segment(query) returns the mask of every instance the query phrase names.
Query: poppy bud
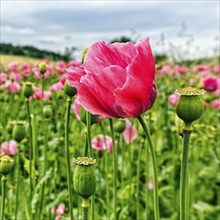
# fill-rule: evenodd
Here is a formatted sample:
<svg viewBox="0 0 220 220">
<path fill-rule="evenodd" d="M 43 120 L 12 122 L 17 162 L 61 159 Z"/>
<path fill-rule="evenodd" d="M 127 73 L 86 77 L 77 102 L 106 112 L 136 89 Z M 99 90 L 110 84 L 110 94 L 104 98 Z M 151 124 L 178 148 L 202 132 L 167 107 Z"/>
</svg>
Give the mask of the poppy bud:
<svg viewBox="0 0 220 220">
<path fill-rule="evenodd" d="M 194 121 L 201 117 L 203 110 L 203 103 L 200 96 L 204 94 L 205 92 L 204 90 L 200 90 L 195 88 L 189 87 L 188 88 L 184 88 L 182 89 L 176 90 L 176 93 L 180 95 L 180 97 L 176 107 L 176 112 L 179 118 L 183 120 L 186 124 L 190 124 Z"/>
<path fill-rule="evenodd" d="M 17 121 L 17 122 L 14 127 L 12 132 L 12 136 L 15 141 L 20 142 L 26 135 L 26 130 L 24 124 L 24 122 L 22 121 Z"/>
<path fill-rule="evenodd" d="M 117 120 L 118 121 L 114 124 L 114 128 L 117 133 L 121 133 L 125 130 L 126 126 L 126 124 L 125 120 L 121 119 Z"/>
<path fill-rule="evenodd" d="M 7 155 L 4 155 L 0 157 L 0 173 L 4 175 L 5 175 L 9 174 L 12 170 L 14 163 L 14 159 Z"/>
<path fill-rule="evenodd" d="M 82 121 L 85 125 L 86 123 L 86 112 L 82 106 L 80 106 L 80 121 Z M 92 125 L 98 122 L 98 115 L 95 115 L 91 114 L 91 123 L 90 121 L 91 125 Z"/>
<path fill-rule="evenodd" d="M 83 51 L 81 62 L 84 63 L 85 56 L 88 50 L 88 48 L 85 48 Z"/>
<path fill-rule="evenodd" d="M 53 113 L 50 105 L 45 105 L 43 108 L 43 114 L 46 119 L 50 119 L 51 118 Z"/>
<path fill-rule="evenodd" d="M 25 83 L 23 90 L 23 95 L 27 98 L 31 97 L 33 95 L 34 91 L 32 84 L 33 83 Z"/>
<path fill-rule="evenodd" d="M 39 66 L 39 71 L 42 73 L 40 74 L 44 74 L 47 70 L 47 65 L 44 63 L 40 63 Z"/>
<path fill-rule="evenodd" d="M 96 189 L 96 180 L 95 173 L 92 165 L 96 163 L 96 160 L 92 158 L 84 157 L 78 157 L 75 159 L 74 157 L 74 163 L 76 163 L 76 165 L 73 178 L 74 184 L 74 188 L 77 193 L 84 199 L 87 199 L 95 193 Z"/>
<path fill-rule="evenodd" d="M 68 85 L 67 80 L 64 85 L 64 91 L 67 95 L 72 97 L 72 96 L 76 95 L 77 91 L 76 88 L 72 87 Z"/>
</svg>

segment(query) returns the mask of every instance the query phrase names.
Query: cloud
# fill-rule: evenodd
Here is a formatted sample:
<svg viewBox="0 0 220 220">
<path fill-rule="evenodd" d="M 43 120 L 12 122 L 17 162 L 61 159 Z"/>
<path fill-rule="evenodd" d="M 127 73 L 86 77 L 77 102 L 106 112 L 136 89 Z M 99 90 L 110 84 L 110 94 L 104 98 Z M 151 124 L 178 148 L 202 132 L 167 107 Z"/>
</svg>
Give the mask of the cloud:
<svg viewBox="0 0 220 220">
<path fill-rule="evenodd" d="M 33 30 L 30 28 L 18 28 L 14 27 L 7 25 L 9 26 L 2 26 L 1 29 L 1 33 L 3 33 L 3 32 L 7 34 L 7 33 L 11 34 L 26 35 L 33 35 L 35 34 L 34 30 Z"/>
</svg>

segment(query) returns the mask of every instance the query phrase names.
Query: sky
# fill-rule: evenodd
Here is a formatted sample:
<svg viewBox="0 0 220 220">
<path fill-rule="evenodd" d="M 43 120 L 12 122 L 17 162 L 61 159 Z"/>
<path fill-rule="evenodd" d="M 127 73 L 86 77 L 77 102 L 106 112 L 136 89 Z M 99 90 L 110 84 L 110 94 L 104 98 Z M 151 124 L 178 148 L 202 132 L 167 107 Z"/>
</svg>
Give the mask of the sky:
<svg viewBox="0 0 220 220">
<path fill-rule="evenodd" d="M 15 45 L 32 45 L 41 49 L 45 49 L 57 52 L 63 52 L 65 47 L 76 47 L 75 57 L 79 58 L 83 49 L 90 46 L 94 42 L 103 40 L 108 42 L 114 38 L 123 36 L 127 36 L 136 41 L 149 36 L 153 53 L 162 53 L 164 52 L 176 55 L 185 56 L 191 58 L 201 56 L 211 56 L 215 52 L 219 45 L 219 36 L 220 26 L 219 19 L 220 15 L 219 8 L 220 0 L 207 0 L 203 1 L 195 0 L 184 0 L 138 1 L 84 1 L 40 0 L 36 1 L 32 0 L 26 1 L 12 0 L 1 0 L 0 7 L 1 13 L 0 36 L 1 43 L 11 43 Z"/>
</svg>

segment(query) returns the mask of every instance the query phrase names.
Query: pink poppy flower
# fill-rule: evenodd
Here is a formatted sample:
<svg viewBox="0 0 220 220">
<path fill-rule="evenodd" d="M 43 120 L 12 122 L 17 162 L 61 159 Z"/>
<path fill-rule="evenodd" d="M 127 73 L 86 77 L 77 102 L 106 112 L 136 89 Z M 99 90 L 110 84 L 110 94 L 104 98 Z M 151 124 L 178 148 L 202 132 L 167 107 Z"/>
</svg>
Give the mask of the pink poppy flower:
<svg viewBox="0 0 220 220">
<path fill-rule="evenodd" d="M 169 103 L 173 106 L 175 107 L 179 99 L 179 94 L 175 93 L 171 95 L 168 97 L 168 99 Z"/>
<path fill-rule="evenodd" d="M 64 87 L 64 85 L 60 82 L 58 82 L 56 83 L 51 86 L 50 87 L 50 91 L 55 92 L 62 91 Z"/>
<path fill-rule="evenodd" d="M 188 71 L 187 67 L 185 66 L 175 65 L 174 67 L 174 71 L 176 74 L 180 74 L 183 75 L 187 73 Z"/>
<path fill-rule="evenodd" d="M 107 149 L 107 150 L 109 153 L 112 149 L 112 138 L 109 136 L 100 134 L 100 135 L 97 136 L 92 139 L 92 148 L 97 150 L 99 151 L 103 151 Z"/>
<path fill-rule="evenodd" d="M 10 84 L 7 89 L 9 93 L 18 93 L 16 92 L 20 91 L 21 87 L 19 83 L 15 81 L 13 83 L 11 80 Z"/>
<path fill-rule="evenodd" d="M 23 76 L 17 73 L 13 72 L 9 75 L 9 78 L 15 81 L 21 81 L 23 77 L 21 77 Z"/>
<path fill-rule="evenodd" d="M 67 67 L 64 61 L 58 61 L 56 64 L 56 71 L 59 73 L 63 73 L 64 72 L 66 67 Z"/>
<path fill-rule="evenodd" d="M 66 204 L 63 203 L 59 204 L 59 205 L 56 210 L 56 214 L 59 215 L 60 215 L 64 214 L 65 210 L 65 205 Z"/>
<path fill-rule="evenodd" d="M 23 64 L 21 68 L 22 74 L 23 76 L 27 76 L 31 74 L 32 72 L 32 67 L 28 64 L 24 63 L 26 64 Z"/>
<path fill-rule="evenodd" d="M 11 155 L 15 155 L 17 152 L 17 144 L 15 140 L 11 140 L 8 142 L 3 142 L 1 145 L 1 153 L 4 154 Z"/>
<path fill-rule="evenodd" d="M 220 109 L 220 100 L 217 99 L 210 102 L 212 108 L 216 109 Z"/>
<path fill-rule="evenodd" d="M 77 119 L 80 121 L 81 121 L 80 113 L 80 109 L 81 105 L 77 97 L 76 98 L 72 106 L 72 110 L 73 110 L 75 114 Z M 97 120 L 96 118 L 97 121 L 95 122 L 100 122 L 104 119 L 103 118 L 102 116 L 98 116 Z"/>
<path fill-rule="evenodd" d="M 220 72 L 220 65 L 215 65 L 213 69 L 214 71 L 214 72 L 219 74 Z"/>
<path fill-rule="evenodd" d="M 126 43 L 114 43 L 109 45 L 104 42 L 99 42 L 95 43 L 89 48 L 85 57 L 84 64 L 79 67 L 69 67 L 67 70 L 67 81 L 70 86 L 77 88 L 78 97 L 81 105 L 88 111 L 93 114 L 100 115 L 111 118 L 125 118 L 130 117 L 134 118 L 151 108 L 156 98 L 156 87 L 154 82 L 155 74 L 155 66 L 154 59 L 149 42 L 148 37 L 135 44 L 130 42 Z"/>
<path fill-rule="evenodd" d="M 42 95 L 42 91 L 41 88 L 35 87 L 33 96 L 34 96 L 35 99 L 40 100 L 41 100 Z M 45 101 L 49 101 L 50 97 L 52 96 L 52 92 L 50 91 L 44 91 L 43 98 Z"/>
<path fill-rule="evenodd" d="M 126 120 L 126 127 L 123 133 L 124 138 L 126 143 L 128 144 L 133 142 L 137 137 L 137 130 L 134 125 L 133 126 L 129 120 Z"/>
<path fill-rule="evenodd" d="M 213 92 L 218 89 L 219 79 L 216 77 L 209 77 L 204 79 L 203 78 L 202 82 L 205 90 L 209 92 Z"/>
<path fill-rule="evenodd" d="M 169 75 L 173 73 L 173 70 L 169 64 L 164 64 L 166 65 L 163 65 L 161 69 L 159 71 L 159 75 L 169 74 Z"/>
<path fill-rule="evenodd" d="M 9 62 L 8 67 L 11 71 L 16 72 L 18 71 L 18 65 L 16 61 L 14 61 L 10 63 Z"/>
<path fill-rule="evenodd" d="M 1 83 L 6 80 L 8 75 L 5 73 L 0 73 L 0 83 Z"/>
<path fill-rule="evenodd" d="M 65 75 L 61 75 L 60 79 L 58 80 L 64 85 L 66 80 L 66 76 Z"/>
<path fill-rule="evenodd" d="M 68 63 L 68 67 L 72 66 L 77 67 L 79 67 L 81 64 L 81 62 L 76 60 L 73 60 Z"/>
</svg>

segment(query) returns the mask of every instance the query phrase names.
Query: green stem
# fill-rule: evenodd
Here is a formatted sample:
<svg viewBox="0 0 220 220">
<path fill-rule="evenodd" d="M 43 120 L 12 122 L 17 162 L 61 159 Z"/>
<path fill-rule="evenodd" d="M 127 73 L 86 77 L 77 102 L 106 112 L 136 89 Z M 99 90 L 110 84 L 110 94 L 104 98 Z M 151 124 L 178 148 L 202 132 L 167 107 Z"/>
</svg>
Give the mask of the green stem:
<svg viewBox="0 0 220 220">
<path fill-rule="evenodd" d="M 137 181 L 136 179 L 137 185 L 137 193 L 136 208 L 136 219 L 140 219 L 140 203 L 139 205 L 140 201 L 140 169 L 141 163 L 142 149 L 144 142 L 143 142 L 139 148 L 138 156 L 137 165 Z"/>
<path fill-rule="evenodd" d="M 3 176 L 2 179 L 2 197 L 1 195 L 2 199 L 1 205 L 2 203 L 1 208 L 1 220 L 4 220 L 4 211 L 5 209 L 4 210 L 5 206 L 6 190 L 6 183 L 7 179 L 6 176 Z"/>
<path fill-rule="evenodd" d="M 187 172 L 188 156 L 190 137 L 190 132 L 185 131 L 183 135 L 183 144 L 182 142 L 183 148 L 182 157 L 181 168 L 180 185 L 180 220 L 186 220 L 188 219 L 187 206 Z"/>
<path fill-rule="evenodd" d="M 146 215 L 146 219 L 148 219 L 148 209 L 149 193 L 148 185 L 149 183 L 149 151 L 147 147 L 146 152 L 146 165 L 145 169 L 146 181 L 146 185 L 145 200 L 145 205 Z"/>
<path fill-rule="evenodd" d="M 32 156 L 34 166 L 34 170 L 35 170 L 37 166 L 38 150 L 36 146 L 36 119 L 34 115 L 33 114 L 29 115 L 31 116 L 32 134 L 32 146 L 33 158 Z M 33 188 L 35 188 L 35 179 L 33 179 Z"/>
<path fill-rule="evenodd" d="M 108 177 L 109 173 L 108 158 L 107 144 L 106 140 L 106 136 L 104 128 L 101 122 L 99 123 L 103 136 L 104 134 L 104 141 L 106 148 L 104 155 L 105 159 L 105 171 L 106 187 L 106 201 L 107 205 L 106 203 L 107 211 L 107 218 L 110 219 L 110 208 L 109 210 L 110 204 L 109 188 L 109 181 Z"/>
<path fill-rule="evenodd" d="M 43 123 L 44 139 L 44 146 L 43 150 L 44 158 L 44 165 L 43 176 L 47 175 L 46 174 L 47 166 L 47 148 L 48 150 L 47 143 L 48 140 L 47 133 L 48 132 L 45 125 L 44 117 L 43 119 Z M 47 196 L 44 195 L 45 190 L 46 182 L 44 182 L 41 189 L 41 198 L 39 208 L 39 220 L 41 220 L 41 217 L 43 213 L 43 210 L 44 196 L 46 200 Z"/>
<path fill-rule="evenodd" d="M 82 220 L 88 220 L 89 218 L 88 212 L 89 208 L 89 198 L 87 199 L 83 198 L 83 201 L 81 206 L 82 208 Z"/>
<path fill-rule="evenodd" d="M 154 216 L 155 220 L 159 220 L 160 219 L 159 208 L 158 188 L 158 183 L 157 170 L 157 166 L 156 157 L 152 141 L 151 140 L 150 134 L 146 125 L 140 114 L 138 117 L 137 117 L 144 131 L 148 142 L 151 155 L 153 170 L 153 183 L 154 201 Z"/>
<path fill-rule="evenodd" d="M 117 161 L 116 154 L 117 156 L 116 150 L 115 141 L 113 125 L 113 121 L 110 117 L 109 121 L 110 123 L 110 127 L 112 139 L 113 155 L 113 160 L 114 166 L 113 171 L 114 169 L 114 186 L 113 201 L 114 201 L 113 204 L 114 204 L 113 207 L 113 217 L 114 215 L 113 219 L 116 220 L 117 220 Z"/>
<path fill-rule="evenodd" d="M 89 148 L 90 153 L 90 157 L 93 157 L 92 149 L 91 138 L 91 114 L 88 112 L 86 112 L 86 117 L 87 133 L 87 149 Z M 95 218 L 95 196 L 94 194 L 91 198 L 91 210 L 92 220 L 96 219 Z"/>
<path fill-rule="evenodd" d="M 17 156 L 16 160 L 17 162 L 16 167 L 17 165 L 16 180 L 16 192 L 15 207 L 15 220 L 17 220 L 18 206 L 19 189 L 19 181 L 20 183 L 19 178 L 19 171 L 20 165 L 19 167 L 20 156 L 19 147 L 21 146 L 17 146 Z"/>
<path fill-rule="evenodd" d="M 66 156 L 67 174 L 67 180 L 69 196 L 69 208 L 71 220 L 73 220 L 73 206 L 72 193 L 72 189 L 71 180 L 72 180 L 71 176 L 70 161 L 69 144 L 69 129 L 70 113 L 71 105 L 72 101 L 70 97 L 68 97 L 67 100 L 66 116 L 65 121 L 65 150 Z"/>
<path fill-rule="evenodd" d="M 31 123 L 30 110 L 29 101 L 27 98 L 26 100 L 27 116 L 28 120 L 29 136 L 29 176 L 30 192 L 30 203 L 32 200 L 32 156 L 33 158 L 32 151 L 32 128 Z"/>
</svg>

